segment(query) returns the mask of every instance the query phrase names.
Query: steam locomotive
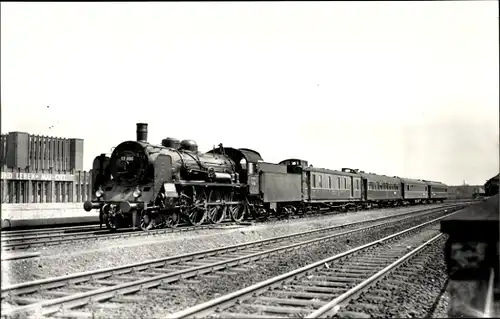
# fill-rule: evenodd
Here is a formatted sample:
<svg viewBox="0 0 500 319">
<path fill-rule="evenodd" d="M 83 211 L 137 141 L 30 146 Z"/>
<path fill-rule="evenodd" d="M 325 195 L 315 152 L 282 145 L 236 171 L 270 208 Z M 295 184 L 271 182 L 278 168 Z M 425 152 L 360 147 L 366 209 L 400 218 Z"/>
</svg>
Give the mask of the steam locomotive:
<svg viewBox="0 0 500 319">
<path fill-rule="evenodd" d="M 442 201 L 447 198 L 447 186 L 438 182 L 391 177 L 345 168 L 340 171 L 311 167 L 306 161 L 298 159 L 288 159 L 276 164 L 264 162 L 260 154 L 252 149 L 225 147 L 221 144 L 209 152 L 199 153 L 197 144 L 191 140 L 164 139 L 159 146 L 147 141 L 147 123 L 137 123 L 136 141 L 125 141 L 115 147 L 110 157 L 102 154 L 93 160 L 92 181 L 94 192 L 93 200 L 83 203 L 86 211 L 97 209 L 102 223 L 112 230 L 123 227 L 139 227 L 143 230 L 166 227 L 176 227 L 182 220 L 196 226 L 207 221 L 216 224 L 228 217 L 239 223 L 249 214 L 256 218 L 264 218 L 273 214 L 285 215 L 302 214 L 310 210 L 333 209 L 343 210 L 369 208 L 373 206 L 392 206 Z"/>
</svg>

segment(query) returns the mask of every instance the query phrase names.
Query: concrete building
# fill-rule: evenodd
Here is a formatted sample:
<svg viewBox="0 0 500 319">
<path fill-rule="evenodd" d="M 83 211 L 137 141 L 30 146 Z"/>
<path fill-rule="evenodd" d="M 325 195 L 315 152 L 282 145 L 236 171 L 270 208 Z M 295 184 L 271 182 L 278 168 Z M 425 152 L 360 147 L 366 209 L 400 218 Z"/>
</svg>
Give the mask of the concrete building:
<svg viewBox="0 0 500 319">
<path fill-rule="evenodd" d="M 10 132 L 6 134 L 2 134 L 0 140 L 1 190 L 2 203 L 60 203 L 81 202 L 87 200 L 91 191 L 91 179 L 88 172 L 83 171 L 83 139 L 73 138 L 63 138 L 35 135 L 24 132 Z"/>
</svg>

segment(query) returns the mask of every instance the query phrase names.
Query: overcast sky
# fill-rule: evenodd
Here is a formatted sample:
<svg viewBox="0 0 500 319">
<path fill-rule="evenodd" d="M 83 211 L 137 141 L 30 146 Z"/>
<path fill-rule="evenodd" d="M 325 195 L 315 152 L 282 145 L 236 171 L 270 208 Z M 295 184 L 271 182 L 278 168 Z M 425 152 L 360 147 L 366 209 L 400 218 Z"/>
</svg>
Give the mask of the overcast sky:
<svg viewBox="0 0 500 319">
<path fill-rule="evenodd" d="M 24 131 L 36 134 L 84 138 L 84 169 L 90 169 L 95 156 L 128 139 L 135 139 L 135 123 L 149 122 L 149 141 L 159 144 L 164 137 L 196 140 L 201 151 L 206 151 L 221 142 L 226 146 L 252 148 L 260 152 L 266 162 L 277 162 L 289 157 L 303 158 L 315 166 L 336 169 L 350 167 L 383 174 L 435 180 L 451 184 L 482 184 L 499 171 L 499 74 L 498 1 L 428 2 L 296 2 L 120 3 L 1 3 L 1 132 Z"/>
</svg>

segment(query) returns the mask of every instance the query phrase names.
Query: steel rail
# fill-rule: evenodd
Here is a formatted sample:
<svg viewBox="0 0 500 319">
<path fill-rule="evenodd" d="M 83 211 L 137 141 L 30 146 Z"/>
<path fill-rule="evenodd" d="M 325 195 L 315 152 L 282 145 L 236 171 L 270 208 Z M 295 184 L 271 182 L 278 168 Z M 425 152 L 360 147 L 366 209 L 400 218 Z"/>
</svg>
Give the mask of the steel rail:
<svg viewBox="0 0 500 319">
<path fill-rule="evenodd" d="M 250 223 L 241 223 L 230 222 L 226 223 L 202 225 L 198 226 L 186 226 L 174 228 L 167 228 L 148 231 L 133 231 L 129 230 L 125 231 L 120 231 L 115 233 L 104 230 L 98 232 L 107 232 L 103 234 L 95 234 L 96 232 L 83 233 L 77 234 L 62 234 L 56 235 L 36 236 L 26 242 L 22 239 L 6 239 L 7 243 L 2 243 L 2 251 L 8 251 L 26 249 L 41 246 L 51 246 L 75 241 L 107 239 L 126 238 L 152 236 L 160 234 L 165 234 L 200 230 L 205 229 L 217 229 L 221 227 L 236 226 L 244 227 L 250 225 Z M 46 238 L 48 240 L 42 240 Z"/>
<path fill-rule="evenodd" d="M 42 246 L 51 246 L 72 241 L 78 241 L 90 239 L 131 237 L 134 236 L 145 236 L 175 232 L 189 231 L 191 230 L 224 227 L 231 223 L 227 221 L 220 224 L 206 224 L 198 226 L 191 226 L 187 224 L 183 224 L 178 228 L 173 228 L 157 229 L 146 232 L 136 231 L 132 228 L 126 228 L 120 229 L 117 233 L 113 233 L 106 229 L 101 229 L 95 225 L 63 227 L 32 230 L 8 231 L 2 232 L 1 240 L 4 251 L 19 250 Z M 451 207 L 459 203 L 445 203 L 438 207 Z M 315 214 L 302 216 L 299 218 L 310 218 L 315 216 Z M 240 222 L 239 225 L 248 225 L 252 222 Z M 459 204 L 467 204 L 467 201 L 463 201 Z M 135 234 L 128 236 L 130 232 Z M 318 216 L 325 216 L 325 214 L 321 214 Z M 235 225 L 238 223 L 233 223 L 230 225 Z M 87 227 L 91 230 L 86 230 Z"/>
<path fill-rule="evenodd" d="M 18 237 L 24 237 L 25 235 L 30 236 L 31 234 L 44 233 L 52 233 L 50 232 L 59 233 L 63 233 L 67 231 L 73 231 L 75 232 L 93 230 L 91 229 L 100 230 L 99 225 L 94 224 L 90 225 L 71 226 L 65 227 L 57 227 L 37 228 L 33 229 L 15 230 L 1 230 L 1 238 Z"/>
<path fill-rule="evenodd" d="M 305 237 L 316 234 L 343 229 L 349 227 L 358 226 L 363 224 L 372 223 L 393 219 L 400 220 L 406 220 L 406 216 L 417 218 L 437 213 L 449 208 L 437 208 L 424 210 L 415 215 L 416 212 L 411 212 L 382 217 L 366 220 L 325 227 L 303 232 L 299 232 L 245 243 L 221 247 L 205 251 L 196 252 L 167 257 L 114 267 L 106 268 L 98 270 L 77 273 L 60 277 L 50 278 L 27 282 L 1 287 L 1 293 L 3 294 L 9 291 L 26 287 L 43 285 L 61 281 L 67 281 L 72 279 L 76 279 L 80 277 L 91 276 L 108 273 L 108 272 L 153 265 L 160 265 L 165 262 L 172 262 L 177 260 L 182 261 L 198 257 L 202 257 L 214 255 L 230 251 L 236 251 L 240 249 L 244 249 L 262 245 L 270 244 L 289 239 Z M 378 224 L 359 229 L 360 230 L 368 229 L 374 227 L 384 226 L 386 224 Z M 453 209 L 461 209 L 459 205 Z"/>
<path fill-rule="evenodd" d="M 40 253 L 38 252 L 34 252 L 32 253 L 28 253 L 12 254 L 8 254 L 2 253 L 1 260 L 1 261 L 5 261 L 16 260 L 32 258 L 36 258 L 40 257 Z"/>
<path fill-rule="evenodd" d="M 182 279 L 217 271 L 247 263 L 255 260 L 259 260 L 272 254 L 284 251 L 290 251 L 297 248 L 359 232 L 386 226 L 392 223 L 399 222 L 402 218 L 395 218 L 397 220 L 338 233 L 293 244 L 256 252 L 251 250 L 248 255 L 234 257 L 227 256 L 225 260 L 208 263 L 186 269 L 178 269 L 166 270 L 166 273 L 139 280 L 135 280 L 109 287 L 99 288 L 86 292 L 82 292 L 59 298 L 34 303 L 24 306 L 2 310 L 2 316 L 8 316 L 26 311 L 34 311 L 39 309 L 43 315 L 51 314 L 59 311 L 63 304 L 67 309 L 86 305 L 91 300 L 97 302 L 115 297 L 117 293 L 124 294 L 136 292 L 142 289 L 150 288 L 177 281 Z M 12 292 L 16 295 L 39 291 L 41 289 L 50 289 L 62 287 L 68 284 L 75 284 L 90 280 L 109 277 L 141 270 L 154 270 L 155 267 L 170 266 L 183 260 L 192 261 L 197 257 L 204 257 L 217 256 L 224 252 L 237 251 L 242 248 L 251 248 L 260 244 L 286 240 L 292 237 L 304 237 L 304 232 L 290 235 L 216 249 L 209 251 L 170 257 L 134 264 L 55 278 L 39 280 L 10 286 L 2 289 L 2 300 L 5 293 Z M 332 230 L 342 228 L 346 225 L 328 227 Z M 446 208 L 435 209 L 434 213 L 442 211 Z M 414 216 L 422 217 L 430 213 Z M 355 223 L 365 223 L 374 221 L 364 221 Z M 308 233 L 318 233 L 318 229 Z"/>
<path fill-rule="evenodd" d="M 339 260 L 380 244 L 384 243 L 401 236 L 430 225 L 444 218 L 457 213 L 458 212 L 454 212 L 410 228 L 358 247 L 300 268 L 289 272 L 266 280 L 223 296 L 211 300 L 169 315 L 166 317 L 171 319 L 178 318 L 195 318 L 204 317 L 216 310 L 224 308 L 224 306 L 231 306 L 237 302 L 241 302 L 280 284 L 280 283 L 293 278 L 297 278 L 307 273 L 307 272 L 323 266 L 328 263 Z M 338 303 L 327 304 L 323 310 L 331 309 L 330 306 L 335 307 Z M 232 313 L 224 313 L 224 317 L 228 316 Z M 253 314 L 248 317 L 255 317 Z M 381 276 L 378 274 L 377 278 Z"/>
<path fill-rule="evenodd" d="M 207 229 L 217 229 L 220 227 L 224 227 L 237 225 L 246 226 L 250 225 L 253 223 L 245 222 L 236 223 L 232 222 L 226 222 L 218 224 L 208 224 L 197 226 L 185 226 L 174 228 L 168 228 L 152 230 L 147 232 L 141 231 L 134 231 L 130 228 L 121 230 L 117 233 L 112 233 L 107 230 L 103 230 L 75 233 L 65 233 L 54 235 L 43 235 L 20 238 L 9 238 L 2 239 L 2 250 L 5 251 L 22 250 L 42 246 L 52 246 L 69 242 L 76 241 L 106 239 L 127 238 L 134 237 L 149 236 L 153 235 Z M 461 205 L 467 205 L 467 203 L 456 203 L 454 204 L 447 204 L 434 208 L 426 208 L 422 210 L 412 211 L 416 213 L 423 211 L 444 208 L 452 208 Z M 400 215 L 408 214 L 407 212 Z M 104 234 L 99 233 L 104 232 Z"/>
<path fill-rule="evenodd" d="M 337 313 L 342 303 L 351 298 L 388 274 L 410 258 L 419 253 L 425 248 L 444 236 L 444 234 L 440 233 L 403 256 L 383 269 L 341 295 L 305 317 L 309 319 L 316 318 L 322 318 L 328 315 L 332 315 Z"/>
</svg>

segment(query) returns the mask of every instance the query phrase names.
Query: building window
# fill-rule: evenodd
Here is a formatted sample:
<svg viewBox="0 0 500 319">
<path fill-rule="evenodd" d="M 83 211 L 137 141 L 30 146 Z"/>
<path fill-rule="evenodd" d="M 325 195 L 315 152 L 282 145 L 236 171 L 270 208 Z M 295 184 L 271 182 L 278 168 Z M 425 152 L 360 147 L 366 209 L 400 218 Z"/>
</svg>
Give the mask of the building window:
<svg viewBox="0 0 500 319">
<path fill-rule="evenodd" d="M 28 202 L 26 197 L 27 197 L 25 193 L 26 189 L 25 184 L 26 186 L 26 182 L 24 181 L 20 181 L 20 196 L 19 203 L 26 203 Z"/>
<path fill-rule="evenodd" d="M 80 185 L 78 184 L 76 184 L 76 202 L 80 202 Z"/>
<path fill-rule="evenodd" d="M 37 182 L 33 181 L 31 181 L 31 189 L 32 187 L 31 201 L 34 203 L 38 202 L 37 201 L 36 190 L 37 190 L 36 186 Z"/>
<path fill-rule="evenodd" d="M 41 182 L 36 182 L 36 190 L 37 202 L 40 203 L 42 202 L 41 186 Z"/>
<path fill-rule="evenodd" d="M 54 197 L 53 195 L 54 202 L 58 203 L 60 202 L 59 198 L 59 194 L 60 184 L 59 182 L 54 182 Z"/>
<path fill-rule="evenodd" d="M 65 182 L 64 183 L 65 189 L 64 198 L 64 202 L 69 202 L 69 185 L 70 187 L 69 183 Z"/>
<path fill-rule="evenodd" d="M 8 203 L 12 203 L 13 201 L 14 193 L 13 181 L 9 180 L 7 180 L 7 185 L 8 191 L 6 201 Z"/>
<path fill-rule="evenodd" d="M 45 198 L 45 202 L 50 203 L 52 202 L 51 194 L 50 190 L 51 184 L 50 182 L 44 182 L 44 188 Z"/>
</svg>

